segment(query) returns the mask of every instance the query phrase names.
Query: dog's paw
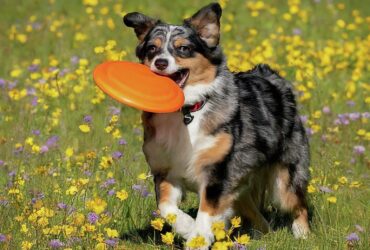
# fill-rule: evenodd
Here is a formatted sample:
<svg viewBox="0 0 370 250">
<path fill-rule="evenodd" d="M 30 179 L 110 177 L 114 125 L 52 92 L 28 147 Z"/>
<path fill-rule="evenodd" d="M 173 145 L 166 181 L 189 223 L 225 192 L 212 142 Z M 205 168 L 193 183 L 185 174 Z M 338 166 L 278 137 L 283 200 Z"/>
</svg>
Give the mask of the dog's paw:
<svg viewBox="0 0 370 250">
<path fill-rule="evenodd" d="M 294 221 L 292 225 L 292 230 L 293 234 L 296 239 L 307 239 L 310 232 L 308 225 L 305 225 L 301 223 Z"/>
<path fill-rule="evenodd" d="M 195 220 L 189 216 L 182 216 L 178 218 L 176 222 L 173 226 L 174 230 L 179 234 L 185 239 L 190 239 L 191 236 L 194 228 L 195 226 Z"/>
<path fill-rule="evenodd" d="M 207 233 L 203 232 L 201 233 L 196 231 L 191 234 L 186 243 L 186 249 L 195 249 L 204 250 L 209 249 L 214 240 L 214 235 L 211 233 Z"/>
</svg>

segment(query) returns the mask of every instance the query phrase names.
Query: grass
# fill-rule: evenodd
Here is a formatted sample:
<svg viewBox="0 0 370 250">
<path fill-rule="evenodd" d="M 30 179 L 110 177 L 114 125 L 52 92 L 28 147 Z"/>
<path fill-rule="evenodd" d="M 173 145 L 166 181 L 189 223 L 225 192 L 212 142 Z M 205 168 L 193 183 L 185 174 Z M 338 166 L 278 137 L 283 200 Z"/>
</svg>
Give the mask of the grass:
<svg viewBox="0 0 370 250">
<path fill-rule="evenodd" d="M 183 18 L 192 14 L 209 1 L 170 1 L 158 0 L 126 1 L 100 0 L 96 6 L 84 5 L 95 1 L 68 1 L 48 0 L 22 1 L 2 0 L 0 13 L 0 187 L 0 249 L 48 249 L 51 240 L 59 239 L 65 249 L 103 249 L 109 245 L 100 243 L 112 238 L 116 249 L 170 249 L 161 242 L 160 235 L 149 225 L 156 207 L 151 176 L 141 150 L 142 138 L 140 112 L 120 104 L 105 96 L 94 87 L 91 73 L 94 66 L 107 59 L 136 60 L 134 52 L 137 41 L 133 31 L 122 26 L 123 13 L 139 11 L 173 23 L 180 23 Z M 256 240 L 252 240 L 247 248 L 286 249 L 369 249 L 370 216 L 369 171 L 370 164 L 369 153 L 370 129 L 369 125 L 370 83 L 370 8 L 365 1 L 248 1 L 221 1 L 225 6 L 222 21 L 222 42 L 231 70 L 246 70 L 261 62 L 270 64 L 295 85 L 301 114 L 308 118 L 305 124 L 310 135 L 312 158 L 312 178 L 309 188 L 312 235 L 306 240 L 295 240 L 287 226 Z M 197 197 L 191 193 L 181 207 L 196 214 Z M 99 212 L 99 221 L 93 225 L 88 220 L 88 213 Z M 128 199 L 115 195 L 122 190 L 127 191 Z M 349 233 L 355 233 L 360 239 L 346 240 Z M 87 125 L 90 131 L 82 132 L 79 125 Z M 182 240 L 176 239 L 176 247 Z"/>
</svg>

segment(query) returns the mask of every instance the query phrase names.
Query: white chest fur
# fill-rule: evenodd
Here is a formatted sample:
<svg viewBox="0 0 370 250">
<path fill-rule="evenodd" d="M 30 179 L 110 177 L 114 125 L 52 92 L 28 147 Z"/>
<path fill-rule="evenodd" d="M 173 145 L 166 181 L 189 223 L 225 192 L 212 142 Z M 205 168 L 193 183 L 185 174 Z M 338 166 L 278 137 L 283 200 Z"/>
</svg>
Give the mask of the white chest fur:
<svg viewBox="0 0 370 250">
<path fill-rule="evenodd" d="M 144 146 L 144 151 L 147 157 L 147 160 L 153 172 L 161 172 L 166 171 L 169 178 L 185 180 L 189 184 L 193 185 L 196 181 L 193 163 L 201 150 L 212 146 L 215 140 L 213 136 L 205 135 L 200 127 L 202 118 L 207 109 L 206 104 L 202 109 L 191 114 L 195 117 L 192 122 L 186 126 L 183 121 L 183 116 L 181 112 L 162 114 L 155 114 L 151 119 L 151 123 L 155 130 L 155 135 Z"/>
</svg>

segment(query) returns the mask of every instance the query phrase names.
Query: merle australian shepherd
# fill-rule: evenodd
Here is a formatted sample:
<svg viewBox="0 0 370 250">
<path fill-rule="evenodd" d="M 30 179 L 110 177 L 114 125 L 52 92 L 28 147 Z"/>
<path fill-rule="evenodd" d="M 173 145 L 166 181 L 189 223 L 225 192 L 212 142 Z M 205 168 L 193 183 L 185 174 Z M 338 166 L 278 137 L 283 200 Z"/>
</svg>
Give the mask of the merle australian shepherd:
<svg viewBox="0 0 370 250">
<path fill-rule="evenodd" d="M 267 65 L 259 65 L 247 72 L 233 73 L 229 70 L 219 42 L 220 38 L 220 19 L 222 11 L 219 4 L 213 3 L 204 7 L 180 25 L 172 25 L 136 12 L 127 14 L 124 18 L 125 25 L 133 28 L 139 40 L 136 52 L 137 57 L 155 73 L 168 76 L 174 80 L 184 92 L 185 103 L 182 109 L 177 112 L 160 114 L 144 112 L 142 116 L 144 131 L 144 141 L 143 150 L 154 177 L 157 202 L 161 215 L 175 214 L 177 218 L 173 226 L 175 231 L 187 240 L 199 235 L 203 236 L 209 245 L 215 240 L 211 229 L 212 223 L 221 220 L 227 223 L 232 216 L 240 215 L 251 222 L 255 231 L 263 233 L 270 231 L 270 225 L 261 213 L 266 204 L 272 204 L 280 211 L 290 213 L 293 218 L 292 231 L 295 237 L 305 238 L 309 232 L 307 213 L 306 190 L 309 177 L 309 148 L 308 141 L 297 110 L 295 100 L 290 83 L 281 77 Z M 195 220 L 178 207 L 187 189 L 199 195 L 199 209 Z"/>
</svg>

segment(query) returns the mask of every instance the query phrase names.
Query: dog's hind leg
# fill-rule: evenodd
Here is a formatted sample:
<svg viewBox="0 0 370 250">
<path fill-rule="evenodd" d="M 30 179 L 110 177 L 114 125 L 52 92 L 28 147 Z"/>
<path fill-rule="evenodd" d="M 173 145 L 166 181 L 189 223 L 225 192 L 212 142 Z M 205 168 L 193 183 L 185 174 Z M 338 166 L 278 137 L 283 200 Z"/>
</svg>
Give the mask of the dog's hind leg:
<svg viewBox="0 0 370 250">
<path fill-rule="evenodd" d="M 166 218 L 170 214 L 176 215 L 176 220 L 172 226 L 176 232 L 186 239 L 188 239 L 194 227 L 195 222 L 193 218 L 178 208 L 178 205 L 181 201 L 183 193 L 181 187 L 174 182 L 175 181 L 168 180 L 163 176 L 157 173 L 154 177 L 156 195 L 157 203 L 159 209 L 162 217 Z"/>
<path fill-rule="evenodd" d="M 298 187 L 293 185 L 292 176 L 290 175 L 288 167 L 280 165 L 275 168 L 274 174 L 272 176 L 272 193 L 273 197 L 272 197 L 274 205 L 277 205 L 280 210 L 291 213 L 293 217 L 293 221 L 292 228 L 293 233 L 296 238 L 306 238 L 310 231 L 309 227 L 308 218 L 307 205 L 305 197 L 305 191 Z"/>
<path fill-rule="evenodd" d="M 258 238 L 262 235 L 260 234 L 265 234 L 271 231 L 269 223 L 267 221 L 261 213 L 259 208 L 256 202 L 248 191 L 245 191 L 239 196 L 237 201 L 235 204 L 237 211 L 251 222 L 253 226 L 254 238 Z"/>
</svg>

